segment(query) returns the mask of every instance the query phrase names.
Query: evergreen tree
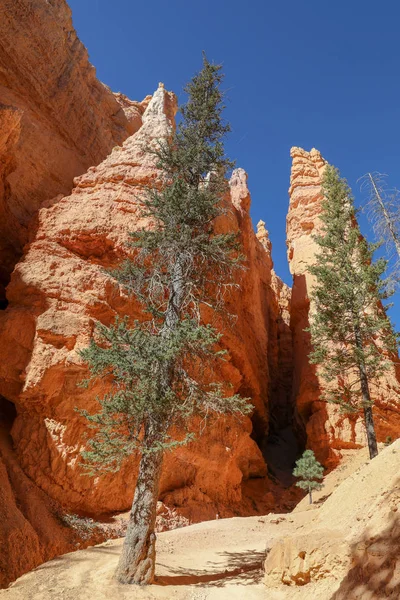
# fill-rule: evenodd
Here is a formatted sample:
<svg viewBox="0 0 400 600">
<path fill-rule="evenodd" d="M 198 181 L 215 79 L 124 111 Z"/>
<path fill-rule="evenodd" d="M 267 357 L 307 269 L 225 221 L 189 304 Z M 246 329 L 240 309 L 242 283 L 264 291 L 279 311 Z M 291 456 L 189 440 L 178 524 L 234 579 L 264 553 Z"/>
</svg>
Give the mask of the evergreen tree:
<svg viewBox="0 0 400 600">
<path fill-rule="evenodd" d="M 371 391 L 391 364 L 391 359 L 397 355 L 397 339 L 394 333 L 382 302 L 388 295 L 382 276 L 386 268 L 386 262 L 383 258 L 373 262 L 373 253 L 377 247 L 368 243 L 361 235 L 355 216 L 354 204 L 350 189 L 334 167 L 328 165 L 323 178 L 322 232 L 314 238 L 319 246 L 315 264 L 309 270 L 315 276 L 316 281 L 310 295 L 312 306 L 310 329 L 313 351 L 310 355 L 310 361 L 319 366 L 320 373 L 327 383 L 324 399 L 337 404 L 347 413 L 358 413 L 363 410 L 370 456 L 377 456 L 377 447 L 372 408 L 374 400 Z"/>
<path fill-rule="evenodd" d="M 324 468 L 316 459 L 313 450 L 305 450 L 301 458 L 296 461 L 296 466 L 293 472 L 294 477 L 301 478 L 301 481 L 296 482 L 296 486 L 308 491 L 309 495 L 309 503 L 312 504 L 312 490 L 320 490 L 324 485 L 318 481 L 323 479 L 323 474 Z"/>
<path fill-rule="evenodd" d="M 141 457 L 129 524 L 117 573 L 118 580 L 123 583 L 147 584 L 153 582 L 155 563 L 155 520 L 163 453 L 194 438 L 187 426 L 194 415 L 247 414 L 253 409 L 245 398 L 227 393 L 220 384 L 209 382 L 216 362 L 223 359 L 224 352 L 220 346 L 221 335 L 209 324 L 202 322 L 201 312 L 206 303 L 216 311 L 223 307 L 225 292 L 236 285 L 233 273 L 243 266 L 236 234 L 215 234 L 214 221 L 228 209 L 221 199 L 226 190 L 226 172 L 232 165 L 225 155 L 223 139 L 230 127 L 222 121 L 223 99 L 220 87 L 223 77 L 220 66 L 210 64 L 204 56 L 203 68 L 186 87 L 188 101 L 181 109 L 181 122 L 170 140 L 158 142 L 146 151 L 153 155 L 161 174 L 161 182 L 146 189 L 141 199 L 141 216 L 154 222 L 153 229 L 131 232 L 132 257 L 110 274 L 134 297 L 140 300 L 147 315 L 143 322 L 119 319 L 111 326 L 99 325 L 96 337 L 81 354 L 90 367 L 93 378 L 109 376 L 113 388 L 100 401 L 101 412 L 94 414 L 82 411 L 95 431 L 84 454 L 84 463 L 89 472 L 118 470 L 124 459 L 139 450 Z"/>
</svg>

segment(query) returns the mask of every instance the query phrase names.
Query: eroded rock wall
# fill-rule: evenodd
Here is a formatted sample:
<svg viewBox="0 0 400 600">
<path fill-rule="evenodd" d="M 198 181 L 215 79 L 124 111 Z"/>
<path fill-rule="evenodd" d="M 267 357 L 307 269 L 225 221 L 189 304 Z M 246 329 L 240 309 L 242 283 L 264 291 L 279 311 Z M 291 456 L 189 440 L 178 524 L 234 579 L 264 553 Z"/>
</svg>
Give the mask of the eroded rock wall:
<svg viewBox="0 0 400 600">
<path fill-rule="evenodd" d="M 293 363 L 292 342 L 292 336 L 290 326 L 291 300 L 291 288 L 284 283 L 274 271 L 272 259 L 272 246 L 264 221 L 258 221 L 256 236 L 264 248 L 271 262 L 271 283 L 266 292 L 268 299 L 268 328 L 270 332 L 267 358 L 270 372 L 274 375 L 270 378 L 269 401 L 270 427 L 278 431 L 291 423 L 293 415 L 291 395 Z"/>
<path fill-rule="evenodd" d="M 0 284 L 0 301 L 4 300 L 4 287 L 28 237 L 28 224 L 42 202 L 60 193 L 64 195 L 71 191 L 73 178 L 104 159 L 114 146 L 120 144 L 141 125 L 141 117 L 146 104 L 132 102 L 120 94 L 115 95 L 97 79 L 94 67 L 89 63 L 86 49 L 78 38 L 72 24 L 71 12 L 65 0 L 0 0 Z"/>
<path fill-rule="evenodd" d="M 6 428 L 0 422 L 0 517 L 1 521 L 0 536 L 0 588 L 5 587 L 11 581 L 45 561 L 61 553 L 77 549 L 78 543 L 78 536 L 61 522 L 57 515 L 57 506 L 45 493 L 32 483 L 19 464 L 12 447 L 11 440 Z"/>
<path fill-rule="evenodd" d="M 323 198 L 321 186 L 324 169 L 326 162 L 318 151 L 313 149 L 309 152 L 297 147 L 291 148 L 292 166 L 289 194 L 290 198 L 289 210 L 287 218 L 287 240 L 289 265 L 293 278 L 291 305 L 291 327 L 293 334 L 293 355 L 294 359 L 293 382 L 293 396 L 299 414 L 306 430 L 308 444 L 327 467 L 337 463 L 340 456 L 340 448 L 354 448 L 366 445 L 366 436 L 362 416 L 348 416 L 341 414 L 339 408 L 320 401 L 320 395 L 324 384 L 317 375 L 315 366 L 309 363 L 308 356 L 312 348 L 309 334 L 304 330 L 309 326 L 310 304 L 310 294 L 314 279 L 307 269 L 313 264 L 317 246 L 312 236 L 321 228 L 320 214 L 322 209 L 321 203 Z M 374 415 L 378 439 L 383 442 L 389 434 L 394 439 L 400 435 L 400 410 L 398 386 L 398 365 L 396 361 L 375 392 L 375 402 Z"/>
<path fill-rule="evenodd" d="M 0 394 L 15 404 L 18 413 L 11 431 L 19 463 L 26 474 L 39 488 L 69 511 L 97 514 L 128 509 L 133 495 L 136 461 L 128 461 L 119 473 L 95 478 L 83 476 L 79 464 L 79 455 L 84 446 L 86 422 L 75 412 L 75 407 L 96 410 L 96 397 L 106 390 L 101 380 L 90 391 L 76 385 L 85 375 L 85 368 L 78 354 L 79 349 L 87 346 L 97 322 L 112 323 L 117 313 L 140 318 L 140 306 L 104 273 L 104 267 L 116 266 L 127 254 L 128 232 L 149 225 L 140 216 L 138 197 L 142 186 L 158 176 L 152 157 L 142 151 L 153 140 L 171 135 L 177 99 L 160 84 L 142 116 L 142 127 L 98 165 L 77 178 L 71 195 L 50 199 L 38 212 L 35 232 L 14 272 L 7 290 L 9 306 L 0 316 Z M 218 222 L 219 231 L 238 231 L 246 261 L 246 268 L 240 276 L 240 288 L 228 300 L 228 309 L 238 315 L 236 327 L 224 331 L 223 343 L 228 351 L 228 359 L 215 375 L 220 381 L 232 383 L 233 389 L 251 398 L 255 408 L 253 419 L 220 418 L 207 428 L 195 443 L 165 455 L 160 497 L 165 506 L 179 507 L 180 514 L 192 521 L 254 512 L 254 502 L 243 495 L 243 482 L 266 476 L 267 467 L 254 437 L 260 439 L 268 432 L 270 395 L 281 364 L 285 363 L 278 350 L 278 333 L 287 317 L 287 289 L 273 272 L 270 251 L 255 235 L 249 214 L 250 200 L 246 173 L 238 168 L 232 175 L 225 201 L 231 212 Z M 276 385 L 277 392 L 286 385 Z M 279 297 L 284 300 L 280 309 Z"/>
</svg>

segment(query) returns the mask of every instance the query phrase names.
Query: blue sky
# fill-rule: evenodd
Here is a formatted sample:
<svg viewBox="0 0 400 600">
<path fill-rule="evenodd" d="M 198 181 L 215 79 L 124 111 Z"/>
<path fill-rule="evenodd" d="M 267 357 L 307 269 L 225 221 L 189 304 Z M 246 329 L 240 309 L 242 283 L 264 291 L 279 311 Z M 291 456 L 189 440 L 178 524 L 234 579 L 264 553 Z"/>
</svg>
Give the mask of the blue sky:
<svg viewBox="0 0 400 600">
<path fill-rule="evenodd" d="M 389 174 L 389 183 L 400 188 L 399 156 L 400 152 L 400 42 L 400 4 L 394 0 L 386 0 L 380 4 L 367 0 L 337 0 L 333 3 L 313 0 L 250 0 L 246 3 L 235 0 L 201 0 L 153 0 L 149 3 L 126 0 L 69 0 L 75 28 L 86 46 L 99 78 L 113 89 L 139 100 L 155 90 L 160 80 L 183 101 L 182 87 L 201 66 L 201 51 L 205 50 L 209 59 L 223 64 L 228 98 L 226 117 L 233 127 L 226 146 L 229 156 L 248 172 L 252 203 L 251 215 L 255 224 L 261 218 L 265 221 L 271 237 L 276 271 L 290 285 L 291 279 L 287 265 L 285 239 L 285 221 L 287 212 L 291 146 L 316 147 L 330 163 L 334 164 L 348 180 L 359 204 L 362 199 L 356 180 L 368 171 L 380 171 Z M 400 295 L 393 301 L 399 305 L 390 312 L 400 326 Z M 369 234 L 368 226 L 362 218 L 363 233 Z"/>
</svg>

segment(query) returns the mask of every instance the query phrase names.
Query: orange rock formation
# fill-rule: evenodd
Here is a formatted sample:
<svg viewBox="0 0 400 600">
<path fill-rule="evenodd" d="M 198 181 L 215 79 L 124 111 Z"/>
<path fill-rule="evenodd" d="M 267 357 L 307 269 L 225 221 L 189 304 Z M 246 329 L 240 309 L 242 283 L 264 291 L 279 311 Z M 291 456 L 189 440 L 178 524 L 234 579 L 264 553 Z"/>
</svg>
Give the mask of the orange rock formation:
<svg viewBox="0 0 400 600">
<path fill-rule="evenodd" d="M 114 95 L 106 86 L 96 79 L 95 68 L 89 63 L 86 49 L 78 39 L 71 20 L 71 12 L 65 1 L 22 0 L 15 2 L 0 0 L 0 265 L 0 287 L 5 285 L 27 239 L 29 221 L 44 201 L 60 193 L 64 195 L 70 192 L 74 176 L 81 174 L 91 166 L 100 162 L 112 148 L 138 129 L 145 105 L 132 102 L 120 94 Z M 0 300 L 4 300 L 4 286 L 0 290 Z"/>
<path fill-rule="evenodd" d="M 160 85 L 144 112 L 141 128 L 97 166 L 75 180 L 75 188 L 70 196 L 54 198 L 38 211 L 36 228 L 22 260 L 17 264 L 7 291 L 9 307 L 0 314 L 0 354 L 8 357 L 0 365 L 0 393 L 15 404 L 17 415 L 11 430 L 19 464 L 38 488 L 69 511 L 95 514 L 128 509 L 132 499 L 135 474 L 135 460 L 129 461 L 119 473 L 93 479 L 81 474 L 79 455 L 83 448 L 86 424 L 74 408 L 96 409 L 96 395 L 105 391 L 102 382 L 89 391 L 76 386 L 85 375 L 85 369 L 77 351 L 88 344 L 96 322 L 110 323 L 118 313 L 140 317 L 140 308 L 104 273 L 103 268 L 118 264 L 126 255 L 128 232 L 147 225 L 140 217 L 137 199 L 142 185 L 158 176 L 152 157 L 143 153 L 143 145 L 170 134 L 174 125 L 176 98 Z M 180 513 L 192 521 L 255 511 L 243 494 L 243 485 L 248 479 L 266 476 L 266 464 L 252 434 L 261 439 L 267 433 L 269 398 L 275 391 L 285 397 L 287 382 L 280 372 L 287 358 L 279 353 L 278 335 L 287 321 L 288 289 L 273 272 L 269 245 L 265 243 L 265 236 L 255 236 L 249 214 L 250 201 L 246 172 L 238 168 L 232 176 L 226 201 L 232 208 L 231 214 L 217 224 L 220 229 L 239 231 L 247 266 L 241 280 L 241 289 L 228 300 L 238 317 L 235 329 L 226 331 L 222 341 L 230 353 L 218 376 L 252 400 L 255 406 L 254 431 L 249 417 L 240 421 L 230 418 L 217 420 L 194 444 L 166 455 L 161 485 L 161 499 L 165 506 L 179 506 Z M 283 299 L 283 313 L 278 302 L 280 295 Z"/>
<path fill-rule="evenodd" d="M 322 197 L 321 182 L 326 162 L 315 148 L 308 152 L 300 148 L 295 147 L 290 150 L 293 160 L 289 193 L 290 201 L 287 219 L 287 234 L 288 258 L 293 280 L 291 307 L 291 326 L 293 334 L 293 351 L 294 361 L 293 384 L 293 396 L 300 416 L 306 429 L 308 445 L 313 449 L 325 465 L 334 465 L 340 456 L 340 448 L 354 448 L 366 445 L 366 437 L 362 416 L 355 415 L 351 417 L 341 414 L 339 408 L 320 401 L 320 395 L 323 383 L 317 375 L 315 366 L 310 364 L 307 357 L 311 349 L 310 335 L 303 330 L 309 326 L 310 302 L 309 297 L 313 282 L 313 277 L 308 271 L 308 267 L 313 263 L 317 245 L 313 239 L 313 235 L 321 225 L 320 218 Z M 384 381 L 376 393 L 374 413 L 378 441 L 384 441 L 389 434 L 393 439 L 398 437 L 400 429 L 400 412 L 398 384 L 398 365 L 394 364 L 393 369 L 385 375 Z"/>
<path fill-rule="evenodd" d="M 119 473 L 93 479 L 82 475 L 78 460 L 85 441 L 86 423 L 74 407 L 96 410 L 96 397 L 106 391 L 102 381 L 89 391 L 76 385 L 87 373 L 77 351 L 87 345 L 97 322 L 111 323 L 117 314 L 141 318 L 141 308 L 103 271 L 126 257 L 128 232 L 151 224 L 141 220 L 138 199 L 142 185 L 159 177 L 152 157 L 142 151 L 145 145 L 172 133 L 177 98 L 162 86 L 140 103 L 114 93 L 97 80 L 86 51 L 75 34 L 66 0 L 0 0 L 0 308 L 5 307 L 3 290 L 15 265 L 7 291 L 8 309 L 0 311 L 0 418 L 5 426 L 0 429 L 0 543 L 9 555 L 0 565 L 0 586 L 51 557 L 74 548 L 77 537 L 59 521 L 60 511 L 96 514 L 127 510 L 132 500 L 136 461 L 128 461 Z M 289 214 L 287 219 L 288 255 L 294 283 L 292 292 L 273 271 L 270 239 L 262 220 L 255 235 L 249 213 L 250 199 L 246 173 L 240 168 L 233 172 L 224 201 L 231 211 L 216 224 L 221 231 L 238 231 L 247 268 L 241 275 L 240 288 L 228 298 L 228 308 L 238 316 L 235 329 L 224 328 L 222 341 L 229 354 L 216 376 L 253 401 L 253 418 L 217 420 L 192 444 L 165 456 L 161 487 L 162 515 L 174 514 L 174 518 L 191 521 L 256 512 L 261 495 L 253 480 L 267 475 L 266 456 L 275 475 L 290 472 L 296 450 L 306 441 L 326 464 L 335 464 L 341 448 L 355 447 L 366 442 L 361 418 L 348 419 L 319 401 L 321 383 L 307 359 L 311 341 L 304 331 L 309 319 L 309 292 L 313 283 L 308 271 L 316 250 L 311 233 L 318 228 L 321 205 L 321 178 L 325 163 L 319 152 L 293 148 Z M 394 369 L 377 399 L 375 415 L 379 439 L 399 436 L 400 414 L 391 392 L 397 382 Z M 274 495 L 263 486 L 263 509 L 274 507 Z"/>
</svg>

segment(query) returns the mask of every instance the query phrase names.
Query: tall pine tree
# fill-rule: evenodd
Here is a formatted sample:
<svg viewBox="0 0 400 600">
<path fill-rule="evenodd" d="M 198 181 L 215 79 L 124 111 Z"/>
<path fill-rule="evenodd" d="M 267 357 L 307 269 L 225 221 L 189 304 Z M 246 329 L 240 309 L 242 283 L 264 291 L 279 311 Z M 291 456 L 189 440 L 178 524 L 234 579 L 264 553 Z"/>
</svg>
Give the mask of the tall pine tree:
<svg viewBox="0 0 400 600">
<path fill-rule="evenodd" d="M 119 469 L 122 460 L 140 451 L 140 463 L 128 528 L 117 573 L 118 580 L 123 583 L 147 584 L 153 582 L 155 566 L 155 522 L 161 469 L 164 452 L 193 438 L 187 427 L 193 415 L 246 414 L 252 410 L 246 399 L 225 393 L 220 385 L 209 381 L 213 363 L 224 358 L 219 345 L 220 335 L 211 325 L 202 323 L 201 312 L 205 302 L 216 310 L 222 307 L 225 291 L 235 285 L 234 271 L 243 264 L 235 234 L 215 234 L 214 221 L 227 210 L 221 198 L 226 190 L 226 174 L 231 165 L 224 152 L 223 140 L 230 127 L 222 121 L 223 99 L 220 87 L 223 77 L 220 66 L 210 64 L 204 56 L 203 68 L 186 87 L 189 101 L 180 109 L 181 121 L 173 137 L 146 150 L 153 155 L 161 174 L 160 181 L 144 191 L 141 200 L 141 217 L 152 220 L 153 229 L 131 232 L 132 257 L 111 274 L 133 296 L 141 301 L 147 315 L 143 322 L 120 319 L 110 327 L 99 325 L 96 337 L 82 354 L 94 378 L 110 376 L 113 388 L 100 401 L 101 411 L 96 415 L 83 411 L 94 431 L 87 451 L 83 453 L 85 466 L 92 472 Z"/>
<path fill-rule="evenodd" d="M 371 459 L 378 454 L 373 416 L 374 390 L 383 374 L 391 366 L 391 358 L 397 354 L 397 339 L 394 333 L 382 302 L 388 296 L 382 276 L 386 268 L 386 261 L 382 259 L 373 262 L 373 254 L 377 246 L 369 244 L 361 235 L 356 219 L 352 193 L 345 180 L 341 179 L 338 170 L 328 165 L 323 178 L 322 232 L 314 238 L 319 248 L 314 266 L 309 269 L 316 280 L 310 295 L 312 310 L 310 318 L 310 329 L 313 351 L 310 355 L 311 362 L 318 365 L 320 373 L 327 384 L 325 399 L 341 406 L 345 413 L 358 413 L 363 411 L 370 455 Z"/>
</svg>

